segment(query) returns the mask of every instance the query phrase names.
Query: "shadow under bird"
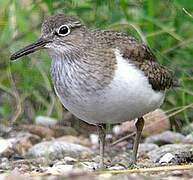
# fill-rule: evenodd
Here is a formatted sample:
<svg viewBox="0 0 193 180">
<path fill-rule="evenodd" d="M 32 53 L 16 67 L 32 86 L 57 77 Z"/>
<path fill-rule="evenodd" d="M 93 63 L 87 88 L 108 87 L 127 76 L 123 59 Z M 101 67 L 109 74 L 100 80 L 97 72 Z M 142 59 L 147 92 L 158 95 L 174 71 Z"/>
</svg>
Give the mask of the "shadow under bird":
<svg viewBox="0 0 193 180">
<path fill-rule="evenodd" d="M 136 119 L 135 123 L 136 127 L 136 135 L 133 148 L 133 163 L 136 162 L 138 147 L 144 123 L 143 115 L 160 107 L 164 99 L 165 90 L 176 86 L 177 82 L 170 71 L 166 67 L 162 66 L 158 63 L 156 58 L 151 51 L 145 44 L 137 42 L 134 38 L 123 33 L 104 30 L 90 30 L 75 17 L 62 14 L 58 14 L 49 17 L 43 22 L 41 36 L 36 42 L 27 46 L 13 54 L 10 59 L 14 60 L 34 52 L 41 49 L 47 49 L 52 61 L 51 70 L 51 74 L 56 93 L 63 105 L 72 113 L 80 119 L 91 124 L 95 124 L 98 128 L 100 147 L 100 168 L 104 167 L 103 156 L 104 158 L 105 134 L 105 130 L 104 125 L 107 123 L 111 124 L 120 123 L 129 120 Z"/>
</svg>

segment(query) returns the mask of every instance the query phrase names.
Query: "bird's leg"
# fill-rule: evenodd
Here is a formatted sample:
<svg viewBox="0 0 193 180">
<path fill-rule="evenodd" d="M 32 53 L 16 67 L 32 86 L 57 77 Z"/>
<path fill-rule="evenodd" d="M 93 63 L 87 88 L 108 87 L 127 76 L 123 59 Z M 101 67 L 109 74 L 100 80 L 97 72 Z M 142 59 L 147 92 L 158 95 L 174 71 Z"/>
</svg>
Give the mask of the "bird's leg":
<svg viewBox="0 0 193 180">
<path fill-rule="evenodd" d="M 140 118 L 139 117 L 135 123 L 136 129 L 136 134 L 133 147 L 133 158 L 132 156 L 133 163 L 136 163 L 137 159 L 137 154 L 139 143 L 141 138 L 141 134 L 144 126 L 144 119 L 145 118 L 141 117 Z"/>
<path fill-rule="evenodd" d="M 98 124 L 97 127 L 99 138 L 99 145 L 100 157 L 100 161 L 99 168 L 104 168 L 104 154 L 105 142 L 106 132 L 105 128 L 105 124 Z"/>
</svg>

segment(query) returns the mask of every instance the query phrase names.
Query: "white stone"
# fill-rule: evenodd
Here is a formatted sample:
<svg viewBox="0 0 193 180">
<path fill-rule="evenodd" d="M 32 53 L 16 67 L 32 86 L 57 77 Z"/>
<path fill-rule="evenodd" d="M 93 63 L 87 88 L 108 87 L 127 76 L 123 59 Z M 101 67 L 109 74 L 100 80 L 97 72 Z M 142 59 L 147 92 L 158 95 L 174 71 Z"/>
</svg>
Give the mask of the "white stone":
<svg viewBox="0 0 193 180">
<path fill-rule="evenodd" d="M 56 124 L 57 122 L 57 120 L 53 118 L 45 116 L 37 116 L 35 119 L 35 123 L 39 125 L 48 126 L 52 126 Z"/>
<path fill-rule="evenodd" d="M 49 173 L 53 175 L 57 175 L 69 173 L 73 170 L 73 165 L 59 165 L 51 167 L 50 166 L 47 170 L 47 173 Z"/>
<path fill-rule="evenodd" d="M 99 139 L 97 134 L 90 134 L 89 138 L 90 138 L 91 143 L 95 145 L 98 144 Z"/>
<path fill-rule="evenodd" d="M 159 161 L 160 164 L 167 164 L 171 162 L 173 158 L 174 160 L 175 156 L 174 155 L 170 153 L 167 153 L 161 157 Z"/>
<path fill-rule="evenodd" d="M 112 131 L 115 135 L 119 135 L 121 131 L 121 129 L 120 125 L 115 125 L 112 130 Z"/>
<path fill-rule="evenodd" d="M 0 138 L 0 154 L 6 151 L 7 149 L 12 147 L 12 142 L 13 144 L 14 139 L 10 138 L 12 139 L 4 139 Z"/>
</svg>

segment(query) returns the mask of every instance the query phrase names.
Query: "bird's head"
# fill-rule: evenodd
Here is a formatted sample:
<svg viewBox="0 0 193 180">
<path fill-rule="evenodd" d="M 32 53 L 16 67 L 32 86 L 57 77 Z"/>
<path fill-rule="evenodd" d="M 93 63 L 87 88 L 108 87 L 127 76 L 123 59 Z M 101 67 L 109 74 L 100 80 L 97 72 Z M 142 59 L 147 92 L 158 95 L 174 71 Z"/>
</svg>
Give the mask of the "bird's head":
<svg viewBox="0 0 193 180">
<path fill-rule="evenodd" d="M 35 42 L 29 45 L 28 45 L 11 55 L 11 60 L 15 60 L 21 57 L 29 54 L 41 49 L 49 49 L 50 54 L 52 55 L 56 55 L 62 53 L 68 53 L 81 45 L 81 43 L 84 38 L 85 33 L 86 29 L 81 23 L 78 19 L 72 16 L 67 16 L 63 14 L 59 14 L 48 17 L 43 23 L 42 26 L 41 35 L 39 39 Z"/>
</svg>

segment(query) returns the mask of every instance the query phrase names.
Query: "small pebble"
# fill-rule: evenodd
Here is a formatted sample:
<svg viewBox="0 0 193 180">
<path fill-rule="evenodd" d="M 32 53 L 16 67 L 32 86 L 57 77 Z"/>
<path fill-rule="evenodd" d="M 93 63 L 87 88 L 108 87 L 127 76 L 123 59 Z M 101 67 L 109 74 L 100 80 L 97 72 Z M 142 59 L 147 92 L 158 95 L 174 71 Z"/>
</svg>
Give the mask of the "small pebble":
<svg viewBox="0 0 193 180">
<path fill-rule="evenodd" d="M 116 166 L 109 167 L 108 170 L 121 170 L 125 169 L 125 167 L 120 165 L 114 165 Z"/>
<path fill-rule="evenodd" d="M 98 144 L 98 139 L 99 141 L 98 136 L 99 135 L 94 134 L 90 134 L 90 139 L 91 143 L 95 145 Z"/>
<path fill-rule="evenodd" d="M 56 125 L 57 121 L 56 119 L 50 117 L 44 116 L 37 116 L 35 119 L 35 123 L 39 125 L 42 125 L 47 127 L 51 126 Z"/>
<path fill-rule="evenodd" d="M 170 153 L 167 153 L 161 157 L 159 161 L 160 164 L 167 164 L 172 162 L 172 158 L 173 159 L 176 157 L 174 155 Z"/>
</svg>

